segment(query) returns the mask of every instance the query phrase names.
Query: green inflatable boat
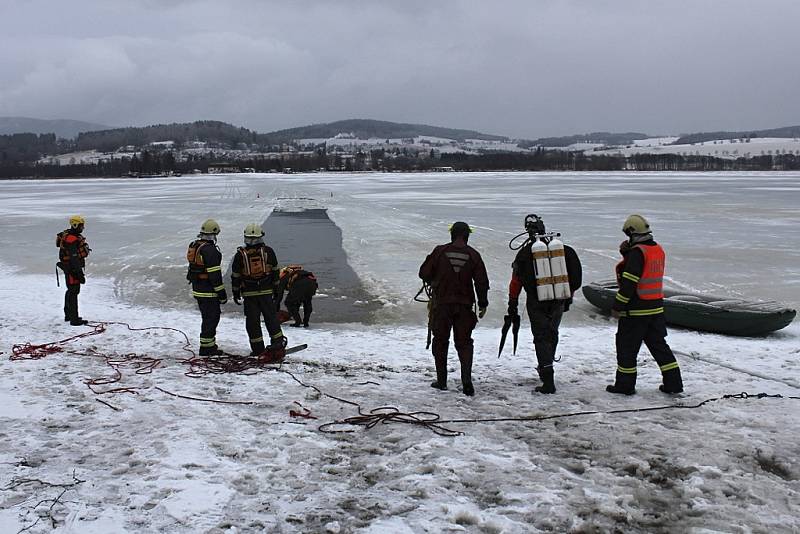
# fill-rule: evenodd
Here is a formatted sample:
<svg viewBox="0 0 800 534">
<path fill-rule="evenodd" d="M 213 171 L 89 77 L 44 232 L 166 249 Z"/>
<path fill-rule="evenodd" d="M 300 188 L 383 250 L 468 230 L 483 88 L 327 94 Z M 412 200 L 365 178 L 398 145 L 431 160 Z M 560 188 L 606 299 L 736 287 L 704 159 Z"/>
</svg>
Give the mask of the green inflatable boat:
<svg viewBox="0 0 800 534">
<path fill-rule="evenodd" d="M 774 301 L 747 301 L 737 298 L 716 296 L 690 292 L 665 289 L 664 309 L 666 322 L 672 325 L 690 329 L 739 336 L 762 336 L 787 326 L 795 319 L 796 311 Z M 617 289 L 617 282 L 612 280 L 591 283 L 582 287 L 585 298 L 592 304 L 607 313 L 611 311 Z"/>
</svg>

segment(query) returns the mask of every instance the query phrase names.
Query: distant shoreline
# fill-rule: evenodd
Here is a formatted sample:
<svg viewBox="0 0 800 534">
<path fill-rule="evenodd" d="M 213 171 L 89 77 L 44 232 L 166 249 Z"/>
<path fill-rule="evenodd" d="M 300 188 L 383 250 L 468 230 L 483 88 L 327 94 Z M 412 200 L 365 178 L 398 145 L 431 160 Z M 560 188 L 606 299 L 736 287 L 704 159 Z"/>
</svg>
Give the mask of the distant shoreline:
<svg viewBox="0 0 800 534">
<path fill-rule="evenodd" d="M 779 173 L 800 175 L 800 170 L 761 169 L 755 170 L 490 170 L 457 170 L 450 172 L 440 172 L 419 170 L 413 171 L 323 171 L 316 172 L 312 171 L 293 172 L 292 176 L 324 174 L 340 174 L 344 175 L 361 174 L 400 174 L 417 175 L 421 174 L 446 176 L 454 174 L 496 174 L 500 173 L 511 174 L 604 174 L 620 174 L 659 175 L 663 174 L 704 175 L 724 173 L 728 174 Z M 181 180 L 195 178 L 228 177 L 245 176 L 287 176 L 282 173 L 236 173 L 214 174 L 200 173 L 202 174 L 186 174 L 179 176 L 153 176 L 139 177 L 117 176 L 85 176 L 81 177 L 69 176 L 45 177 L 0 177 L 0 182 L 7 181 L 36 181 L 59 180 L 122 180 L 139 181 L 160 179 Z"/>
</svg>

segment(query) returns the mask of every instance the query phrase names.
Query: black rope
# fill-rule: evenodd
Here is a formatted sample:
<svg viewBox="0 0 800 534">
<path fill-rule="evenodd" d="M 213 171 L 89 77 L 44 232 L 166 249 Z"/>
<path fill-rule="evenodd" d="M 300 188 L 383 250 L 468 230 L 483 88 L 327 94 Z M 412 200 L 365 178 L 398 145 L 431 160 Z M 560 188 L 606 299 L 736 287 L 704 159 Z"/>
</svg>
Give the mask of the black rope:
<svg viewBox="0 0 800 534">
<path fill-rule="evenodd" d="M 427 303 L 430 302 L 432 295 L 432 288 L 427 282 L 423 282 L 422 286 L 413 298 L 415 302 Z M 419 298 L 424 291 L 426 299 Z"/>
<path fill-rule="evenodd" d="M 416 412 L 404 413 L 393 407 L 388 406 L 374 409 L 367 413 L 363 413 L 359 405 L 359 415 L 323 424 L 318 428 L 323 433 L 349 433 L 355 431 L 337 428 L 341 426 L 362 426 L 369 430 L 380 424 L 399 423 L 424 426 L 438 435 L 449 437 L 464 435 L 464 432 L 453 430 L 442 425 L 453 424 L 507 422 L 534 422 L 590 415 L 611 415 L 665 410 L 672 409 L 696 409 L 717 401 L 733 399 L 762 399 L 767 398 L 800 400 L 800 397 L 766 393 L 750 394 L 746 392 L 735 394 L 727 394 L 720 397 L 706 399 L 696 404 L 678 404 L 602 411 L 598 410 L 562 413 L 558 414 L 533 416 L 457 419 L 443 419 L 437 414 L 433 412 Z"/>
</svg>

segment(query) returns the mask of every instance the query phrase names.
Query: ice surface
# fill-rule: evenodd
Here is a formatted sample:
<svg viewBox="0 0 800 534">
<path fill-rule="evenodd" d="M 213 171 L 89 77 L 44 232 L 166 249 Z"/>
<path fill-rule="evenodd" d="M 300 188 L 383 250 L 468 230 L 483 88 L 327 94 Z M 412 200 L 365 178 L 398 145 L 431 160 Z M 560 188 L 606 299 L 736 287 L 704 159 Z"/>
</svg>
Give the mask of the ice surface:
<svg viewBox="0 0 800 534">
<path fill-rule="evenodd" d="M 134 327 L 167 326 L 187 332 L 196 350 L 200 319 L 183 280 L 185 246 L 208 215 L 221 221 L 220 244 L 228 261 L 246 222 L 266 220 L 277 197 L 298 196 L 322 200 L 341 231 L 350 266 L 385 304 L 377 324 L 318 324 L 308 330 L 289 329 L 290 344 L 309 343 L 309 349 L 291 356 L 283 368 L 335 397 L 357 401 L 365 412 L 380 406 L 437 412 L 445 419 L 499 418 L 683 404 L 743 391 L 798 396 L 800 385 L 800 327 L 797 323 L 767 338 L 733 338 L 671 329 L 669 340 L 681 364 L 687 392 L 677 399 L 658 393 L 659 370 L 646 352 L 641 355 L 637 396 L 621 398 L 603 391 L 614 372 L 614 324 L 580 300 L 562 328 L 554 396 L 533 395 L 535 358 L 525 318 L 517 356 L 495 357 L 512 252 L 504 246 L 530 210 L 543 215 L 550 228 L 562 231 L 584 260 L 587 280 L 606 277 L 615 260 L 621 221 L 630 210 L 647 214 L 670 255 L 669 275 L 683 287 L 798 303 L 797 174 L 686 175 L 599 174 L 283 175 L 167 179 L 0 182 L 0 220 L 5 226 L 0 287 L 0 532 L 16 532 L 32 524 L 60 490 L 31 484 L 8 488 L 15 477 L 65 483 L 74 475 L 85 482 L 68 490 L 53 511 L 60 531 L 69 532 L 649 532 L 797 532 L 800 528 L 800 459 L 798 401 L 789 399 L 731 399 L 693 409 L 591 415 L 539 422 L 454 423 L 446 425 L 466 435 L 440 438 L 424 428 L 394 424 L 337 435 L 319 433 L 317 425 L 358 414 L 354 407 L 304 388 L 283 372 L 271 371 L 186 378 L 181 335 L 170 331 L 133 332 L 113 324 L 106 333 L 67 344 L 70 350 L 122 357 L 131 352 L 162 358 L 164 363 L 148 376 L 123 366 L 121 385 L 139 392 L 95 396 L 83 381 L 112 373 L 102 356 L 59 353 L 37 361 L 10 362 L 12 343 L 54 341 L 80 332 L 62 322 L 63 291 L 53 281 L 54 237 L 72 211 L 85 214 L 91 246 L 88 282 L 80 294 L 82 314 L 89 319 L 130 322 Z M 477 226 L 472 241 L 491 267 L 492 311 L 475 332 L 475 398 L 460 394 L 456 358 L 451 354 L 450 391 L 432 391 L 433 361 L 424 348 L 423 306 L 408 302 L 417 287 L 416 271 L 425 254 L 447 238 L 447 225 L 460 218 Z M 221 348 L 240 354 L 249 350 L 241 312 L 228 304 L 217 335 Z M 254 402 L 249 405 L 225 405 L 174 398 L 155 387 L 188 396 Z M 290 418 L 297 401 L 319 419 Z M 51 532 L 47 517 L 29 531 Z"/>
<path fill-rule="evenodd" d="M 249 221 L 264 221 L 282 197 L 315 197 L 340 228 L 351 266 L 373 294 L 401 307 L 389 317 L 418 321 L 421 307 L 408 307 L 418 286 L 417 267 L 432 248 L 448 239 L 447 228 L 454 220 L 465 220 L 477 228 L 470 241 L 485 256 L 492 283 L 490 314 L 501 316 L 514 253 L 507 248 L 508 240 L 520 231 L 525 214 L 533 212 L 543 216 L 549 229 L 562 232 L 566 242 L 577 249 L 585 266 L 585 280 L 608 278 L 616 261 L 621 223 L 626 215 L 635 211 L 647 216 L 668 254 L 667 277 L 678 288 L 712 291 L 752 299 L 779 300 L 797 308 L 800 303 L 800 249 L 796 232 L 800 224 L 800 176 L 796 173 L 660 173 L 538 173 L 324 174 L 302 175 L 222 175 L 140 180 L 120 179 L 12 181 L 0 183 L 0 221 L 7 230 L 2 241 L 16 252 L 3 257 L 3 262 L 31 273 L 53 273 L 54 234 L 65 226 L 69 213 L 79 212 L 88 218 L 86 234 L 94 250 L 87 269 L 90 275 L 113 276 L 119 298 L 138 304 L 192 307 L 191 298 L 185 286 L 185 249 L 205 217 L 215 217 L 223 228 L 218 240 L 227 265 L 241 240 L 241 230 Z M 322 293 L 327 284 L 320 279 Z"/>
</svg>

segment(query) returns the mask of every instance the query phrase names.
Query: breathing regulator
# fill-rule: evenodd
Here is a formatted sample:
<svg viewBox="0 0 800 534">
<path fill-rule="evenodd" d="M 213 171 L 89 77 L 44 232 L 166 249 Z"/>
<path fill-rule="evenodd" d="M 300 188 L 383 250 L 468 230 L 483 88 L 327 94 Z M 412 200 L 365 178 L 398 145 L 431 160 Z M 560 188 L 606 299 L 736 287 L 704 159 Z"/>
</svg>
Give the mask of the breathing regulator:
<svg viewBox="0 0 800 534">
<path fill-rule="evenodd" d="M 531 242 L 539 240 L 549 243 L 552 239 L 562 236 L 559 232 L 547 232 L 542 218 L 535 214 L 529 214 L 525 216 L 524 223 L 525 231 L 513 237 L 509 242 L 509 248 L 512 250 L 518 250 Z M 514 243 L 522 236 L 527 236 L 525 240 L 518 244 Z"/>
</svg>

